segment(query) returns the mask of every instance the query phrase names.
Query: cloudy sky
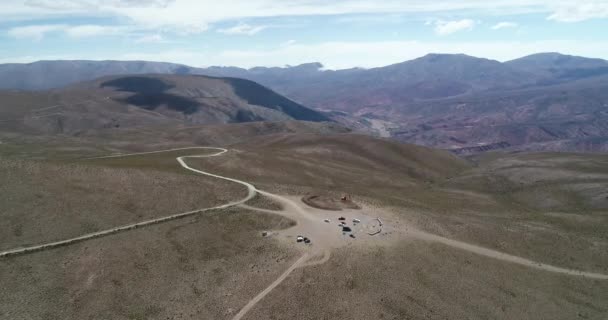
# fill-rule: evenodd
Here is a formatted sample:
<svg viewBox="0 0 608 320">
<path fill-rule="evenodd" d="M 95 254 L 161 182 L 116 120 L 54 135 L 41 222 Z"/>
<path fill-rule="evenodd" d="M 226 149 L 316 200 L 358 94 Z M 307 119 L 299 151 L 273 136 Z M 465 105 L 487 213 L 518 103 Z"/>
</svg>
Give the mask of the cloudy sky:
<svg viewBox="0 0 608 320">
<path fill-rule="evenodd" d="M 168 61 L 196 66 L 231 65 L 244 67 L 296 65 L 302 63 L 317 61 L 332 69 L 380 66 L 411 59 L 430 53 L 461 53 L 503 61 L 534 53 L 552 51 L 608 59 L 608 0 L 383 0 L 169 0 L 12 0 L 0 2 L 0 63 L 16 62 L 20 63 L 51 59 L 134 60 Z"/>
</svg>

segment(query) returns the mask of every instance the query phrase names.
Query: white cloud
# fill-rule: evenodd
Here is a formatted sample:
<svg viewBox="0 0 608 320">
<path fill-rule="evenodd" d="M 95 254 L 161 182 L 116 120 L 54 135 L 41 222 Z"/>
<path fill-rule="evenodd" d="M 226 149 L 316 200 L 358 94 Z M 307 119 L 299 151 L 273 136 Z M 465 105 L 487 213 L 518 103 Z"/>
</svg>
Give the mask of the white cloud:
<svg viewBox="0 0 608 320">
<path fill-rule="evenodd" d="M 588 0 L 584 2 L 576 2 L 558 6 L 554 13 L 547 18 L 547 19 L 562 22 L 578 22 L 591 19 L 604 18 L 608 18 L 608 1 Z"/>
<path fill-rule="evenodd" d="M 143 36 L 135 40 L 136 43 L 162 43 L 165 41 L 161 34 L 153 34 L 151 35 L 149 35 Z"/>
<path fill-rule="evenodd" d="M 288 47 L 297 43 L 297 41 L 295 40 L 290 40 L 286 41 L 280 44 L 281 47 Z"/>
<path fill-rule="evenodd" d="M 33 25 L 27 26 L 15 27 L 8 30 L 8 35 L 15 38 L 20 39 L 31 39 L 36 41 L 40 41 L 48 33 L 60 31 L 64 30 L 68 26 L 64 25 Z"/>
<path fill-rule="evenodd" d="M 406 15 L 402 14 L 363 14 L 349 15 L 340 16 L 333 20 L 336 23 L 347 24 L 351 25 L 355 24 L 362 25 L 391 24 L 398 24 L 406 21 Z"/>
<path fill-rule="evenodd" d="M 94 16 L 126 19 L 139 27 L 167 29 L 190 33 L 205 31 L 209 25 L 217 22 L 260 17 L 299 16 L 308 15 L 381 14 L 396 15 L 403 13 L 434 13 L 456 11 L 502 13 L 500 14 L 536 12 L 551 15 L 551 20 L 564 21 L 578 21 L 591 18 L 606 16 L 606 0 L 586 0 L 584 4 L 577 0 L 437 0 L 433 1 L 423 0 L 337 0 L 333 1 L 321 0 L 233 0 L 227 1 L 195 0 L 20 0 L 0 1 L 0 21 L 23 20 L 31 21 L 37 19 L 65 17 L 89 17 Z"/>
<path fill-rule="evenodd" d="M 31 25 L 11 28 L 7 32 L 9 36 L 19 39 L 30 39 L 38 41 L 44 38 L 47 34 L 52 32 L 63 33 L 73 38 L 81 38 L 99 36 L 121 34 L 128 31 L 128 28 L 120 26 L 85 25 L 80 25 L 72 26 L 64 24 L 55 24 L 53 25 Z"/>
<path fill-rule="evenodd" d="M 496 30 L 508 28 L 517 28 L 519 25 L 517 23 L 511 22 L 500 22 L 491 27 L 491 29 Z"/>
<path fill-rule="evenodd" d="M 88 25 L 81 25 L 77 26 L 73 26 L 65 28 L 65 33 L 69 36 L 75 38 L 80 38 L 100 36 L 115 35 L 123 33 L 126 29 L 124 27 L 116 26 Z"/>
<path fill-rule="evenodd" d="M 443 36 L 455 33 L 461 31 L 470 31 L 475 27 L 476 23 L 474 20 L 468 19 L 461 19 L 463 20 L 448 21 L 444 21 L 440 20 L 434 22 L 435 28 L 435 33 L 439 35 Z"/>
<path fill-rule="evenodd" d="M 231 35 L 254 35 L 268 28 L 268 26 L 262 25 L 256 26 L 252 26 L 248 24 L 244 23 L 240 23 L 232 27 L 224 29 L 219 29 L 218 32 Z"/>
<path fill-rule="evenodd" d="M 103 4 L 106 5 L 120 7 L 165 7 L 175 0 L 27 0 L 22 1 L 26 6 L 42 8 L 52 10 L 62 11 L 81 10 L 86 10 L 97 7 Z"/>
</svg>

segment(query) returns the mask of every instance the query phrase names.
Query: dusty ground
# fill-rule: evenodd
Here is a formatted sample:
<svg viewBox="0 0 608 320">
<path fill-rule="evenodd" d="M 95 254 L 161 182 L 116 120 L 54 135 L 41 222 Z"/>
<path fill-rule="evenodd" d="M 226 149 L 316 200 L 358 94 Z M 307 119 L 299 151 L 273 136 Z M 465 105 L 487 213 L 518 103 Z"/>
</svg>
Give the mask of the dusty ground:
<svg viewBox="0 0 608 320">
<path fill-rule="evenodd" d="M 266 288 L 273 287 L 241 319 L 604 319 L 608 311 L 608 282 L 540 270 L 476 254 L 415 236 L 418 230 L 556 266 L 608 274 L 608 224 L 602 208 L 608 157 L 573 155 L 504 155 L 475 159 L 477 166 L 443 153 L 368 138 L 345 136 L 324 137 L 310 135 L 280 137 L 234 146 L 223 157 L 187 160 L 196 168 L 252 182 L 259 188 L 282 195 L 284 200 L 259 195 L 244 206 L 162 224 L 47 251 L 0 260 L 0 285 L 16 289 L 0 293 L 0 319 L 231 319 Z M 77 185 L 79 175 L 111 196 L 121 194 L 112 178 L 98 178 L 99 172 L 120 173 L 121 181 L 148 190 L 159 179 L 172 182 L 161 188 L 165 193 L 140 193 L 142 203 L 165 203 L 150 209 L 150 214 L 174 213 L 191 198 L 203 207 L 229 193 L 239 199 L 239 191 L 213 182 L 171 166 L 173 154 L 149 158 L 81 162 L 72 174 L 60 163 L 33 164 L 62 170 L 47 170 L 53 183 L 40 183 L 40 189 Z M 24 215 L 25 227 L 39 218 L 28 216 L 30 212 L 52 212 L 49 201 L 36 202 L 36 211 L 23 209 L 13 198 L 36 187 L 37 171 L 0 162 L 15 189 L 1 184 L 9 192 L 20 191 L 2 201 Z M 302 195 L 330 193 L 336 189 L 351 194 L 362 210 L 327 211 L 308 207 L 300 201 Z M 89 201 L 90 216 L 81 211 L 61 210 L 69 217 L 55 216 L 74 232 L 82 229 L 72 220 L 97 218 L 109 223 L 118 217 L 98 218 L 108 211 L 112 212 L 119 202 L 95 199 Z M 346 216 L 356 238 L 343 234 L 337 224 L 339 216 Z M 306 258 L 277 284 L 272 284 L 305 254 Z M 294 242 L 297 234 L 311 237 L 311 246 Z M 56 237 L 50 228 L 30 233 L 37 236 Z M 383 221 L 382 233 L 373 237 L 367 234 L 379 228 L 376 217 Z M 67 194 L 62 203 L 76 201 Z M 270 231 L 270 236 L 262 238 L 261 231 Z M 353 217 L 362 221 L 355 227 L 352 222 Z M 57 223 L 52 230 L 63 232 Z M 86 200 L 89 192 L 78 195 Z"/>
<path fill-rule="evenodd" d="M 546 263 L 566 267 L 608 273 L 608 217 L 604 210 L 597 208 L 598 201 L 608 201 L 597 196 L 585 200 L 585 193 L 575 191 L 576 186 L 595 184 L 594 195 L 606 190 L 608 180 L 602 178 L 608 166 L 608 156 L 590 156 L 596 165 L 584 165 L 586 155 L 572 158 L 575 160 L 563 160 L 560 163 L 559 154 L 544 156 L 553 159 L 546 164 L 546 171 L 539 175 L 538 181 L 529 184 L 521 183 L 510 165 L 512 161 L 531 161 L 530 155 L 499 156 L 497 159 L 485 159 L 477 166 L 463 167 L 459 162 L 446 157 L 433 157 L 433 161 L 419 162 L 391 147 L 386 150 L 360 140 L 355 145 L 347 144 L 339 138 L 326 139 L 312 147 L 315 137 L 286 138 L 270 142 L 259 151 L 247 145 L 235 146 L 235 150 L 222 159 L 211 159 L 204 165 L 212 171 L 228 174 L 234 172 L 233 176 L 250 181 L 262 188 L 280 194 L 298 195 L 331 192 L 332 190 L 342 190 L 352 195 L 355 201 L 382 207 L 402 218 L 402 220 L 431 233 L 483 246 Z M 547 208 L 537 206 L 546 201 L 560 201 L 568 204 Z M 568 193 L 570 199 L 555 191 L 555 187 Z M 549 192 L 532 196 L 537 189 Z M 519 170 L 536 167 L 532 162 Z M 374 155 L 383 154 L 386 158 L 381 160 Z M 531 203 L 524 202 L 524 197 L 531 198 Z M 495 166 L 503 166 L 507 169 L 494 169 Z M 564 158 L 571 159 L 572 155 L 565 155 Z M 564 177 L 564 171 L 572 171 Z M 393 161 L 402 157 L 402 162 Z"/>
<path fill-rule="evenodd" d="M 607 299 L 608 283 L 561 276 L 533 270 L 486 258 L 440 245 L 419 241 L 405 241 L 393 246 L 379 246 L 365 249 L 347 248 L 334 252 L 326 264 L 298 269 L 249 314 L 248 319 L 603 319 L 608 311 Z"/>
<path fill-rule="evenodd" d="M 285 207 L 282 204 L 267 197 L 257 194 L 256 195 L 253 199 L 249 200 L 251 201 L 246 202 L 246 205 L 258 208 L 277 211 L 281 210 Z"/>
<path fill-rule="evenodd" d="M 52 164 L 40 161 L 0 160 L 0 205 L 3 209 L 0 224 L 0 250 L 63 239 L 143 220 L 222 204 L 245 195 L 247 190 L 235 184 L 197 176 L 176 168 L 175 152 L 164 155 L 154 155 L 147 158 L 133 157 L 121 162 L 109 158 L 101 167 L 101 160 L 80 160 L 72 163 Z"/>
<path fill-rule="evenodd" d="M 312 255 L 318 254 L 326 250 L 348 247 L 368 246 L 372 244 L 388 244 L 396 239 L 396 229 L 397 222 L 384 210 L 369 206 L 359 209 L 348 209 L 341 211 L 331 211 L 309 207 L 300 201 L 300 197 L 285 196 L 290 202 L 284 206 L 284 210 L 276 213 L 290 220 L 296 221 L 297 225 L 291 228 L 273 233 L 273 237 L 288 246 L 294 246 L 304 252 L 308 252 Z M 299 234 L 311 239 L 311 244 L 296 244 L 296 238 Z M 340 225 L 339 217 L 346 217 L 345 223 L 353 232 L 344 232 Z M 377 217 L 381 217 L 385 224 L 383 228 L 377 226 Z M 378 235 L 372 235 L 377 231 L 383 231 Z M 355 218 L 361 222 L 354 223 Z M 328 218 L 331 222 L 324 222 Z"/>
<path fill-rule="evenodd" d="M 282 272 L 296 258 L 293 252 L 260 235 L 260 230 L 289 227 L 290 222 L 280 217 L 238 209 L 217 212 L 213 214 L 177 221 L 35 254 L 4 259 L 0 261 L 1 287 L 12 289 L 0 291 L 0 319 L 225 319 Z"/>
<path fill-rule="evenodd" d="M 359 209 L 360 207 L 356 203 L 349 199 L 343 199 L 343 196 L 329 195 L 317 195 L 307 195 L 301 198 L 301 201 L 310 206 L 316 208 L 326 210 L 339 211 L 343 209 Z"/>
</svg>

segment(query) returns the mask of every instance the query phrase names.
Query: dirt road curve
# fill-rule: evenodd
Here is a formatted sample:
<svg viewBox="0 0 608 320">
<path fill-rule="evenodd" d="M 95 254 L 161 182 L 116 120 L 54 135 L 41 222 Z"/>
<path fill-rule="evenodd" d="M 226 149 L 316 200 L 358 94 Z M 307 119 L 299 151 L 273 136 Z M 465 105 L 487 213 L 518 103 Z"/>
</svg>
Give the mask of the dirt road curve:
<svg viewBox="0 0 608 320">
<path fill-rule="evenodd" d="M 74 238 L 39 245 L 0 252 L 0 258 L 15 255 L 23 254 L 50 249 L 121 232 L 185 217 L 212 210 L 222 209 L 241 205 L 250 200 L 258 193 L 277 200 L 286 206 L 286 210 L 291 210 L 302 218 L 316 220 L 320 219 L 305 210 L 292 200 L 275 194 L 256 189 L 253 184 L 236 179 L 210 173 L 190 167 L 184 160 L 190 158 L 199 158 L 214 157 L 222 155 L 228 151 L 227 149 L 211 147 L 191 147 L 158 151 L 116 155 L 94 158 L 95 159 L 123 157 L 152 154 L 184 150 L 216 150 L 216 153 L 203 155 L 180 156 L 175 159 L 183 168 L 200 174 L 240 184 L 248 188 L 248 193 L 245 198 L 227 203 L 219 206 L 191 211 L 131 224 L 93 233 L 87 234 Z M 537 269 L 545 271 L 602 280 L 608 280 L 608 275 L 567 269 L 536 262 L 490 249 L 442 237 L 417 230 L 410 229 L 410 235 L 421 240 L 435 242 L 488 257 Z M 326 248 L 321 259 L 305 263 L 310 254 L 305 253 L 277 279 L 268 287 L 251 300 L 234 316 L 233 320 L 239 320 L 252 308 L 284 280 L 297 268 L 323 264 L 329 260 L 331 252 Z M 273 212 L 268 210 L 251 208 L 264 211 Z"/>
<path fill-rule="evenodd" d="M 191 211 L 131 224 L 84 235 L 70 239 L 0 252 L 0 257 L 23 254 L 38 251 L 45 250 L 105 236 L 150 225 L 164 222 L 197 214 L 207 211 L 221 209 L 241 205 L 253 198 L 257 193 L 276 199 L 296 212 L 302 217 L 308 219 L 317 219 L 291 200 L 281 196 L 257 189 L 250 183 L 236 179 L 210 173 L 190 167 L 184 160 L 190 158 L 197 158 L 216 157 L 224 154 L 229 151 L 223 148 L 211 147 L 189 147 L 147 152 L 114 155 L 92 158 L 96 159 L 113 158 L 162 153 L 185 150 L 216 150 L 216 153 L 203 155 L 182 156 L 175 158 L 183 168 L 200 174 L 241 184 L 249 190 L 245 198 L 218 206 Z M 603 280 L 608 280 L 608 275 L 566 269 L 536 262 L 490 249 L 430 234 L 421 231 L 413 230 L 410 234 L 426 241 L 438 242 L 453 247 L 496 259 L 546 271 Z"/>
<path fill-rule="evenodd" d="M 268 287 L 247 303 L 231 320 L 239 320 L 251 309 L 269 293 L 283 281 L 288 277 L 290 273 L 300 266 L 308 258 L 308 254 L 304 254 L 278 278 Z"/>
<path fill-rule="evenodd" d="M 214 207 L 201 209 L 144 221 L 87 234 L 77 237 L 59 241 L 28 247 L 14 249 L 2 252 L 0 252 L 0 258 L 15 255 L 23 254 L 55 248 L 109 235 L 150 225 L 156 224 L 189 216 L 212 210 L 222 209 L 242 204 L 252 199 L 257 191 L 254 186 L 246 182 L 205 172 L 192 168 L 185 163 L 184 159 L 189 158 L 202 158 L 219 156 L 229 151 L 223 148 L 207 147 L 192 147 L 190 148 L 182 148 L 159 151 L 138 153 L 117 155 L 93 158 L 92 159 L 114 158 L 160 153 L 174 151 L 199 149 L 208 150 L 217 150 L 220 152 L 206 155 L 183 156 L 176 158 L 180 165 L 186 169 L 200 174 L 241 184 L 248 188 L 248 193 L 245 198 Z"/>
<path fill-rule="evenodd" d="M 551 272 L 602 280 L 608 280 L 608 275 L 587 272 L 562 268 L 532 261 L 527 259 L 486 248 L 451 239 L 446 238 L 420 231 L 416 230 L 410 233 L 415 237 L 427 241 L 438 242 L 448 246 L 468 251 L 480 255 L 496 259 L 521 265 L 528 267 Z"/>
</svg>

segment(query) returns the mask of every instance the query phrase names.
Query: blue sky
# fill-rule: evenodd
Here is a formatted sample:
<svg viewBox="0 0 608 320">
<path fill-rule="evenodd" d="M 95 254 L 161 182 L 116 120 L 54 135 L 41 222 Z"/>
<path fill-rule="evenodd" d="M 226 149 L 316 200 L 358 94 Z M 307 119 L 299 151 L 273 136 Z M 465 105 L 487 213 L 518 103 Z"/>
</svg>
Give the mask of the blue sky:
<svg viewBox="0 0 608 320">
<path fill-rule="evenodd" d="M 301 63 L 317 61 L 332 69 L 381 66 L 415 58 L 430 53 L 461 53 L 503 61 L 534 53 L 552 51 L 608 59 L 608 0 L 575 1 L 569 0 L 460 0 L 384 0 L 228 0 L 220 1 L 198 0 L 23 0 L 0 3 L 0 63 L 59 59 L 124 60 L 146 60 L 175 62 L 196 66 L 231 65 L 244 67 L 297 65 Z"/>
</svg>

